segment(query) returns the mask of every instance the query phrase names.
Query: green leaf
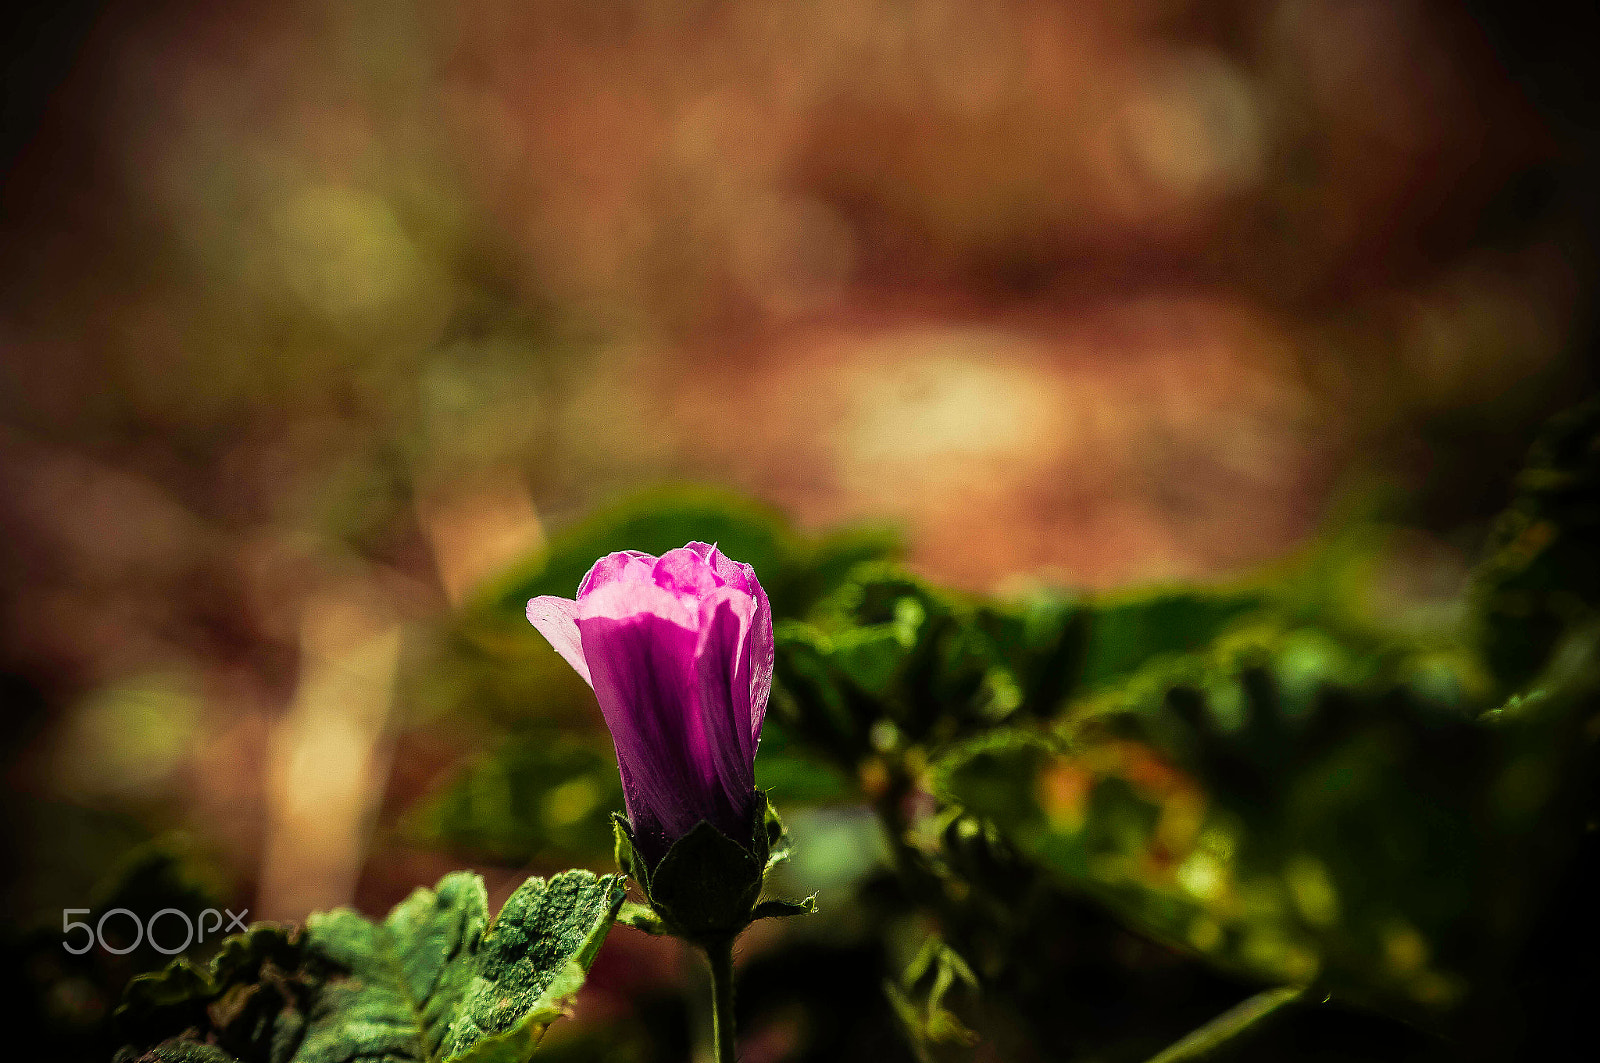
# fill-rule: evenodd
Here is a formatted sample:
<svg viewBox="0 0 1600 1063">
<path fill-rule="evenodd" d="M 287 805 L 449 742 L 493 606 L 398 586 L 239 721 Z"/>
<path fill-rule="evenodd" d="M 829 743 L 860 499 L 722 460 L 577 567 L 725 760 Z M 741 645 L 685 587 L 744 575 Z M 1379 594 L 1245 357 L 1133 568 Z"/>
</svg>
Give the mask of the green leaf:
<svg viewBox="0 0 1600 1063">
<path fill-rule="evenodd" d="M 203 971 L 180 959 L 163 972 L 131 983 L 122 1014 L 135 1038 L 122 1059 L 213 1061 L 209 1046 L 242 1063 L 354 1063 L 359 1060 L 428 1061 L 432 1063 L 519 1063 L 531 1055 L 544 1031 L 574 997 L 623 901 L 621 878 L 570 870 L 546 880 L 532 877 L 509 898 L 496 919 L 490 921 L 483 881 L 464 871 L 445 876 L 435 889 L 418 889 L 379 923 L 345 909 L 312 915 L 302 935 L 263 925 L 225 943 L 219 956 Z"/>
<path fill-rule="evenodd" d="M 668 926 L 650 907 L 629 901 L 624 903 L 617 919 L 617 923 L 657 936 L 669 934 Z"/>
<path fill-rule="evenodd" d="M 539 858 L 590 862 L 603 855 L 609 811 L 622 805 L 622 794 L 611 742 L 601 735 L 580 736 L 541 730 L 506 738 L 488 754 L 469 764 L 407 817 L 404 830 L 419 843 L 516 865 Z"/>
<path fill-rule="evenodd" d="M 1192 1033 L 1151 1059 L 1148 1063 L 1190 1063 L 1213 1058 L 1224 1048 L 1242 1037 L 1279 1009 L 1299 999 L 1305 991 L 1300 987 L 1281 987 L 1264 991 L 1246 1000 Z"/>
<path fill-rule="evenodd" d="M 787 736 L 855 773 L 872 756 L 900 757 L 913 745 L 933 749 L 1020 719 L 1055 717 L 1072 696 L 1112 687 L 1130 675 L 1205 647 L 1266 605 L 1269 597 L 1258 591 L 1182 589 L 1096 603 L 1043 594 L 1019 602 L 984 603 L 933 588 L 889 565 L 863 566 L 806 621 L 778 625 L 775 712 Z"/>
<path fill-rule="evenodd" d="M 920 1061 L 932 1063 L 937 1045 L 956 1045 L 969 1047 L 977 1043 L 978 1037 L 945 1004 L 946 995 L 959 982 L 964 985 L 968 996 L 976 997 L 979 987 L 977 977 L 965 960 L 939 937 L 928 937 L 903 973 L 898 985 L 892 982 L 885 984 L 885 992 Z M 918 987 L 926 982 L 929 987 L 919 995 Z"/>
<path fill-rule="evenodd" d="M 1089 640 L 1091 610 L 1081 601 L 1046 592 L 1015 602 L 979 605 L 974 618 L 990 639 L 998 655 L 1014 673 L 1019 684 L 1023 710 L 1034 716 L 1053 716 L 1080 681 Z"/>
<path fill-rule="evenodd" d="M 770 714 L 764 727 L 755 762 L 756 785 L 777 801 L 790 806 L 851 803 L 856 799 L 854 781 L 843 773 L 838 766 L 819 757 L 816 750 L 793 739 L 786 724 L 775 714 Z"/>
<path fill-rule="evenodd" d="M 1153 593 L 1148 592 L 1096 602 L 1087 617 L 1088 630 L 1079 683 L 1090 691 L 1132 674 L 1155 658 L 1197 651 L 1213 642 L 1230 624 L 1267 604 L 1264 596 L 1254 592 L 1211 592 L 1195 589 L 1177 589 Z"/>
<path fill-rule="evenodd" d="M 161 1046 L 172 1033 L 191 1028 L 209 1028 L 220 1046 L 240 1059 L 288 1058 L 273 1054 L 274 1043 L 296 1042 L 303 1029 L 310 999 L 325 972 L 307 957 L 300 931 L 271 923 L 258 923 L 242 934 L 225 938 L 209 965 L 196 965 L 186 958 L 175 960 L 163 970 L 131 979 L 115 1018 L 123 1036 L 135 1044 Z M 180 1043 L 149 1059 L 180 1059 L 189 1049 Z"/>
<path fill-rule="evenodd" d="M 761 828 L 764 831 L 767 855 L 762 872 L 764 879 L 779 864 L 789 860 L 791 849 L 790 837 L 775 807 L 763 792 L 762 799 L 763 810 Z"/>
<path fill-rule="evenodd" d="M 752 915 L 752 920 L 771 918 L 784 918 L 802 915 L 815 914 L 817 910 L 815 893 L 800 901 L 790 901 L 778 899 L 763 901 L 756 906 Z"/>
<path fill-rule="evenodd" d="M 934 765 L 933 788 L 946 802 L 989 821 L 1021 852 L 1065 883 L 1091 895 L 1155 938 L 1205 954 L 1222 967 L 1263 980 L 1321 984 L 1404 1017 L 1432 1021 L 1496 986 L 1522 932 L 1540 912 L 1541 881 L 1558 872 L 1587 822 L 1581 780 L 1595 744 L 1580 734 L 1595 714 L 1598 658 L 1593 640 L 1572 643 L 1545 678 L 1545 694 L 1481 716 L 1469 681 L 1419 684 L 1413 655 L 1363 652 L 1316 630 L 1264 626 L 1234 632 L 1205 653 L 1158 662 L 1076 707 L 1051 733 L 1010 727 L 966 742 Z"/>
<path fill-rule="evenodd" d="M 625 816 L 620 813 L 612 812 L 611 817 L 613 826 L 615 862 L 621 874 L 634 880 L 648 896 L 650 891 L 650 865 L 636 849 L 631 825 Z"/>
<path fill-rule="evenodd" d="M 1518 496 L 1497 522 L 1488 552 L 1474 576 L 1473 598 L 1478 607 L 1481 642 L 1486 659 L 1507 694 L 1525 689 L 1548 663 L 1562 637 L 1594 618 L 1600 610 L 1600 521 L 1600 402 L 1599 398 L 1553 419 L 1533 448 L 1518 481 Z"/>
<path fill-rule="evenodd" d="M 940 744 L 1013 717 L 1029 695 L 1048 698 L 1050 708 L 1066 682 L 1064 665 L 1072 658 L 1074 630 L 1059 609 L 1046 610 L 1030 629 L 1027 619 L 996 607 L 978 607 L 962 596 L 942 593 L 887 565 L 867 566 L 816 611 L 813 623 L 782 623 L 777 629 L 775 712 L 788 734 L 853 773 L 867 756 L 896 755 L 912 744 Z M 1047 706 L 1038 702 L 1028 707 L 1038 712 Z"/>
</svg>

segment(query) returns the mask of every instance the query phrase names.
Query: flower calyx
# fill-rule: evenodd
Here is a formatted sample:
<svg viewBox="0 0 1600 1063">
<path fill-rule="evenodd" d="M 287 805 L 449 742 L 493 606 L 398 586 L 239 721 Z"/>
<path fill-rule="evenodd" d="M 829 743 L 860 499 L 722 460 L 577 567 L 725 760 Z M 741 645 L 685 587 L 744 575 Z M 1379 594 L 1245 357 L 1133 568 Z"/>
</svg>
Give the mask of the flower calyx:
<svg viewBox="0 0 1600 1063">
<path fill-rule="evenodd" d="M 734 939 L 755 919 L 814 913 L 815 895 L 798 902 L 777 900 L 759 901 L 769 871 L 788 857 L 788 835 L 764 793 L 758 792 L 753 827 L 748 842 L 735 841 L 705 819 L 673 842 L 653 866 L 639 851 L 631 823 L 620 814 L 613 814 L 618 868 L 638 884 L 649 904 L 625 904 L 619 922 L 652 933 L 674 935 L 700 947 Z"/>
</svg>

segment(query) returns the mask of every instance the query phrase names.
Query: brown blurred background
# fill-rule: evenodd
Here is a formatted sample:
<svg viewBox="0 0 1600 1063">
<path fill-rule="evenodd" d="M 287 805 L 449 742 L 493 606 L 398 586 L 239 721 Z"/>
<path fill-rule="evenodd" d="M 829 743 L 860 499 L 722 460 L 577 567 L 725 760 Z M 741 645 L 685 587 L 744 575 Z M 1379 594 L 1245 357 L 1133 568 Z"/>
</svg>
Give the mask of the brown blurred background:
<svg viewBox="0 0 1600 1063">
<path fill-rule="evenodd" d="M 471 750 L 446 727 L 414 741 L 400 675 L 408 639 L 495 571 L 599 503 L 650 483 L 709 481 L 777 505 L 807 529 L 865 520 L 902 527 L 919 572 L 974 591 L 1226 577 L 1280 558 L 1351 512 L 1412 526 L 1419 571 L 1451 588 L 1537 421 L 1586 390 L 1594 247 L 1592 86 L 1574 60 L 1593 27 L 1535 8 L 1413 0 L 1066 1 L 858 0 L 77 3 L 11 16 L 0 315 L 0 663 L 6 675 L 7 801 L 15 827 L 38 801 L 119 810 L 202 838 L 257 918 L 355 900 L 374 908 L 449 864 L 414 854 L 380 872 L 367 865 L 372 823 Z M 43 859 L 19 842 L 21 898 Z M 59 896 L 28 896 L 49 917 Z"/>
</svg>

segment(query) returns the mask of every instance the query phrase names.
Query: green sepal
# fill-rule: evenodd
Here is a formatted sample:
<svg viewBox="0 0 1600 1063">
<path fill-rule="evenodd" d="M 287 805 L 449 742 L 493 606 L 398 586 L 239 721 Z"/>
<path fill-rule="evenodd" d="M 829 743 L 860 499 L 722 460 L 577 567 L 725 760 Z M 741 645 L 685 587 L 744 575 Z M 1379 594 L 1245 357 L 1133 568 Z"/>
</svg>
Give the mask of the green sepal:
<svg viewBox="0 0 1600 1063">
<path fill-rule="evenodd" d="M 813 894 L 800 901 L 792 901 L 777 899 L 762 901 L 754 909 L 753 920 L 769 918 L 784 918 L 817 913 L 816 894 Z"/>
<path fill-rule="evenodd" d="M 789 857 L 788 833 L 764 792 L 757 791 L 751 834 L 747 845 L 732 839 L 704 819 L 674 843 L 653 867 L 638 850 L 629 820 L 613 813 L 617 866 L 638 884 L 649 902 L 649 907 L 628 903 L 617 921 L 652 934 L 670 934 L 701 946 L 733 938 L 755 919 L 814 913 L 815 896 L 798 902 L 776 900 L 757 905 L 766 879 L 774 867 Z"/>
<path fill-rule="evenodd" d="M 699 945 L 734 937 L 748 925 L 762 888 L 766 852 L 764 824 L 757 832 L 758 846 L 745 846 L 729 838 L 706 821 L 702 821 L 672 845 L 651 874 L 647 892 L 653 907 L 676 935 Z"/>
<path fill-rule="evenodd" d="M 667 926 L 654 910 L 648 906 L 629 901 L 625 902 L 616 920 L 618 924 L 626 926 L 654 935 L 664 935 L 669 933 Z"/>
<path fill-rule="evenodd" d="M 767 843 L 767 855 L 763 870 L 763 877 L 771 873 L 774 867 L 789 859 L 791 848 L 788 834 L 776 810 L 762 791 L 760 798 L 762 809 L 761 820 Z"/>
<path fill-rule="evenodd" d="M 637 850 L 630 823 L 622 814 L 613 812 L 612 816 L 614 831 L 614 855 L 617 866 L 623 875 L 633 879 L 649 897 L 650 893 L 651 869 L 648 862 Z"/>
</svg>

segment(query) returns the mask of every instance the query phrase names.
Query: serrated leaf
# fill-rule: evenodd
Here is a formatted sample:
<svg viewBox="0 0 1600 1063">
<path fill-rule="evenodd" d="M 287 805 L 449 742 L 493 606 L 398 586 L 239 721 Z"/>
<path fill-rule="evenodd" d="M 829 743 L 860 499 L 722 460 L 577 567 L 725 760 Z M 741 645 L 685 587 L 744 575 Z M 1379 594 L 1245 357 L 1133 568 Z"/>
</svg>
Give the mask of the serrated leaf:
<svg viewBox="0 0 1600 1063">
<path fill-rule="evenodd" d="M 118 1058 L 183 1063 L 350 1063 L 370 1061 L 453 1063 L 520 1063 L 530 1056 L 548 1024 L 561 1015 L 577 991 L 624 899 L 621 876 L 572 871 L 525 881 L 491 922 L 482 878 L 464 871 L 445 876 L 435 889 L 418 889 L 379 923 L 346 909 L 312 915 L 303 934 L 263 925 L 225 942 L 219 955 L 204 970 L 180 959 L 160 974 L 134 980 L 120 1013 L 134 1041 Z"/>
<path fill-rule="evenodd" d="M 568 871 L 547 881 L 532 877 L 509 898 L 499 916 L 490 924 L 482 879 L 471 872 L 447 875 L 435 890 L 419 889 L 377 925 L 346 909 L 311 918 L 307 927 L 307 946 L 349 970 L 350 977 L 327 985 L 294 1063 L 337 1063 L 390 1054 L 449 1063 L 493 1063 L 526 1060 L 549 1024 L 561 1014 L 579 987 L 622 902 L 622 885 L 617 875 L 599 878 L 586 871 Z"/>
</svg>

